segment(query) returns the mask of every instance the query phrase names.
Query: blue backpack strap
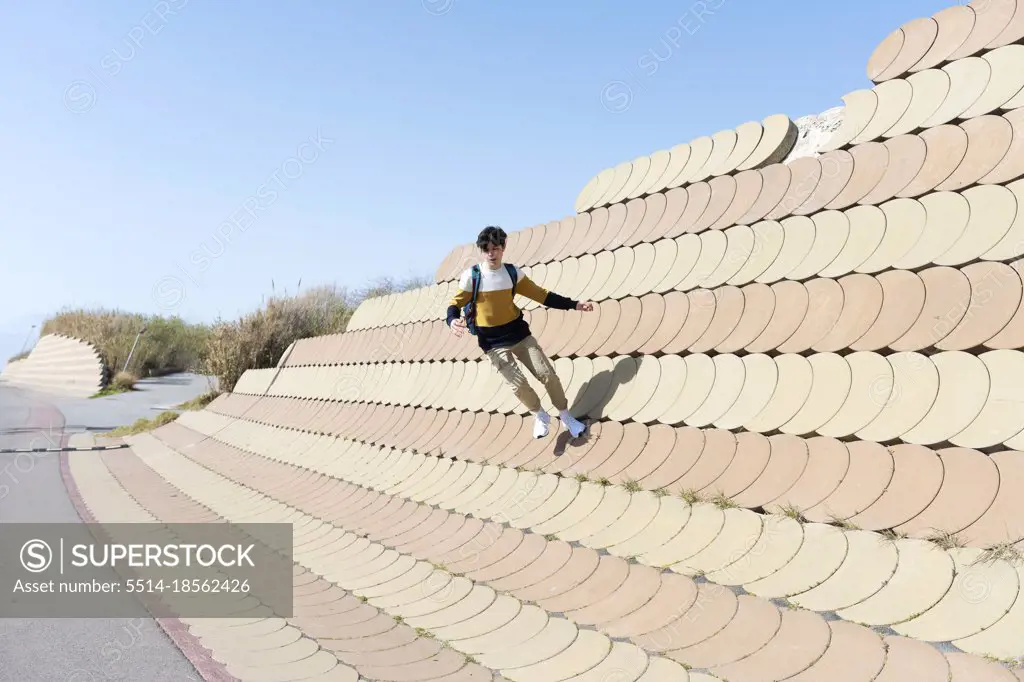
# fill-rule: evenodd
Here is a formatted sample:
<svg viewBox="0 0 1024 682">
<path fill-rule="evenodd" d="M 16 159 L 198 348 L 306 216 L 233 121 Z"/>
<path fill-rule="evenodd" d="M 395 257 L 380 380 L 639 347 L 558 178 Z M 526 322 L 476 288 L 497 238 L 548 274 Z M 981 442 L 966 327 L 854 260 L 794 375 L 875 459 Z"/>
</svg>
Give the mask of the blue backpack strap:
<svg viewBox="0 0 1024 682">
<path fill-rule="evenodd" d="M 481 280 L 481 273 L 479 265 L 473 265 L 471 269 L 471 301 L 464 306 L 463 311 L 468 331 L 475 336 L 476 333 L 475 315 L 476 309 L 476 302 Z"/>
<path fill-rule="evenodd" d="M 510 277 L 512 284 L 512 294 L 514 298 L 515 293 L 517 282 L 517 275 L 516 268 L 514 265 L 506 263 L 505 267 Z"/>
</svg>

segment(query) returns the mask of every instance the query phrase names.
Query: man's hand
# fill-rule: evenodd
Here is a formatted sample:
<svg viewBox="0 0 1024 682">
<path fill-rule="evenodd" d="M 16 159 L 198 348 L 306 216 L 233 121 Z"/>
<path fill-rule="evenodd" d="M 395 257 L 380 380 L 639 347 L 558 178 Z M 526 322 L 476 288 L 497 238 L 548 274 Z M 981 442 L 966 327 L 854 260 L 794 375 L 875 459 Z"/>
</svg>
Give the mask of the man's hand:
<svg viewBox="0 0 1024 682">
<path fill-rule="evenodd" d="M 453 334 L 457 337 L 461 337 L 464 333 L 466 329 L 466 322 L 461 318 L 456 318 L 451 322 L 450 328 Z"/>
<path fill-rule="evenodd" d="M 591 302 L 579 302 L 576 306 L 576 310 L 579 311 L 589 312 L 594 310 L 594 304 Z"/>
</svg>

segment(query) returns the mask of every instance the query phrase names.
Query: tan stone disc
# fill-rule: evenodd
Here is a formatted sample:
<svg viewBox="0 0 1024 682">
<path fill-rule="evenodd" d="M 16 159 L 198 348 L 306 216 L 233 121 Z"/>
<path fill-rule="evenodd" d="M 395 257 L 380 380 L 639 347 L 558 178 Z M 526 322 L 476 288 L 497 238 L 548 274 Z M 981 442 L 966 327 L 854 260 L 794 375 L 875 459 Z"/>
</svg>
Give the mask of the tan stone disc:
<svg viewBox="0 0 1024 682">
<path fill-rule="evenodd" d="M 867 77 L 874 82 L 888 69 L 899 56 L 905 42 L 906 38 L 903 28 L 897 28 L 885 37 L 876 47 L 869 58 L 867 66 Z"/>
<path fill-rule="evenodd" d="M 843 120 L 838 130 L 817 150 L 822 153 L 846 147 L 852 143 L 863 131 L 869 125 L 879 107 L 879 98 L 874 89 L 860 89 L 848 93 L 841 98 L 845 104 Z"/>
<path fill-rule="evenodd" d="M 913 95 L 913 89 L 908 81 L 901 79 L 894 79 L 877 84 L 874 89 L 878 97 L 878 106 L 873 117 L 865 128 L 852 142 L 856 144 L 880 139 L 899 122 L 909 108 Z"/>
<path fill-rule="evenodd" d="M 940 69 L 929 69 L 912 75 L 907 79 L 913 89 L 913 97 L 909 106 L 902 116 L 886 134 L 888 138 L 912 133 L 921 128 L 924 121 L 934 115 L 948 96 L 951 85 L 949 74 Z"/>
<path fill-rule="evenodd" d="M 761 173 L 755 170 L 747 170 L 739 173 L 733 177 L 736 184 L 735 194 L 730 205 L 718 220 L 711 225 L 711 229 L 724 229 L 740 223 L 740 219 L 752 209 L 761 192 L 763 183 L 763 177 Z"/>
<path fill-rule="evenodd" d="M 925 54 L 909 71 L 914 72 L 920 72 L 927 69 L 933 69 L 948 60 L 951 54 L 963 44 L 971 33 L 975 23 L 975 13 L 972 7 L 960 4 L 940 10 L 932 16 L 938 25 L 938 33 L 930 48 Z"/>
<path fill-rule="evenodd" d="M 905 334 L 919 318 L 925 304 L 926 286 L 918 274 L 902 270 L 892 270 L 880 274 L 876 278 L 883 290 L 882 305 L 877 317 L 867 332 L 851 344 L 850 348 L 855 351 L 875 351 L 887 347 Z"/>
<path fill-rule="evenodd" d="M 920 171 L 903 189 L 897 192 L 897 196 L 906 198 L 917 197 L 933 191 L 935 187 L 950 177 L 965 157 L 968 146 L 968 135 L 960 126 L 942 125 L 922 131 L 919 136 L 924 140 L 926 147 L 925 161 Z"/>
<path fill-rule="evenodd" d="M 982 95 L 991 77 L 991 67 L 988 62 L 978 57 L 968 57 L 945 64 L 941 70 L 947 74 L 950 80 L 950 87 L 946 98 L 934 113 L 923 121 L 921 127 L 928 128 L 953 123 Z"/>
<path fill-rule="evenodd" d="M 885 140 L 885 145 L 889 151 L 889 161 L 882 179 L 858 203 L 875 205 L 883 203 L 897 196 L 921 171 L 926 161 L 927 145 L 919 135 L 902 135 Z"/>
<path fill-rule="evenodd" d="M 1013 132 L 1010 122 L 1001 116 L 985 115 L 965 121 L 959 125 L 968 135 L 968 145 L 966 154 L 960 164 L 947 179 L 935 187 L 939 191 L 956 191 L 975 183 L 996 168 L 1010 149 Z"/>
<path fill-rule="evenodd" d="M 739 224 L 751 224 L 761 220 L 780 203 L 787 193 L 792 179 L 792 175 L 789 166 L 780 163 L 768 166 L 757 171 L 763 177 L 759 195 L 748 212 L 735 221 Z"/>
<path fill-rule="evenodd" d="M 949 60 L 959 60 L 977 54 L 997 40 L 1013 18 L 1017 4 L 1017 0 L 973 0 L 967 5 L 975 10 L 976 20 L 971 32 L 965 41 L 949 55 Z"/>
<path fill-rule="evenodd" d="M 889 148 L 881 142 L 870 142 L 854 146 L 849 151 L 853 168 L 852 175 L 840 193 L 832 200 L 826 204 L 825 208 L 839 210 L 848 208 L 859 202 L 880 183 L 887 170 L 890 161 Z"/>
<path fill-rule="evenodd" d="M 903 24 L 904 40 L 896 57 L 874 80 L 882 81 L 905 76 L 916 63 L 925 56 L 934 43 L 938 33 L 938 23 L 931 17 L 913 19 Z"/>
</svg>

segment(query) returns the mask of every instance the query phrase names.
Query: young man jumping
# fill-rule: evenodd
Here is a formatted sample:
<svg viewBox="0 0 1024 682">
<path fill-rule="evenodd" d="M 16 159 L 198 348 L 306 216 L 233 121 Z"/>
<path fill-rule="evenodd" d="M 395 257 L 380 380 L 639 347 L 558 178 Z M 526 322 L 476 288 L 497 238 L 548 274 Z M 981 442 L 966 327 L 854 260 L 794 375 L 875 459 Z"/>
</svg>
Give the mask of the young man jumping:
<svg viewBox="0 0 1024 682">
<path fill-rule="evenodd" d="M 564 310 L 593 311 L 593 303 L 575 301 L 544 289 L 531 280 L 517 266 L 502 264 L 507 235 L 500 227 L 489 226 L 479 233 L 476 244 L 483 256 L 475 306 L 474 322 L 479 346 L 525 407 L 535 415 L 534 438 L 543 438 L 549 434 L 550 415 L 542 408 L 540 398 L 526 380 L 516 361 L 518 359 L 545 388 L 564 425 L 574 439 L 587 428 L 569 413 L 563 386 L 551 362 L 537 343 L 522 312 L 514 303 L 514 294 L 518 293 L 548 307 Z M 462 336 L 467 329 L 467 321 L 461 318 L 462 308 L 472 300 L 474 268 L 469 268 L 461 274 L 458 290 L 447 308 L 447 323 L 455 336 Z M 513 284 L 512 272 L 517 279 Z"/>
</svg>

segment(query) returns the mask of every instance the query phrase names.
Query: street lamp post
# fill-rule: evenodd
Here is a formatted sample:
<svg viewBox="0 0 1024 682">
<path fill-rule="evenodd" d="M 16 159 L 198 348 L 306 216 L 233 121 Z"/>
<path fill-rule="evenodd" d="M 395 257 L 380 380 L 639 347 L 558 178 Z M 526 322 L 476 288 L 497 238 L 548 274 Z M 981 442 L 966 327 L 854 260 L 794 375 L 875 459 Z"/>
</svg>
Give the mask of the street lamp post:
<svg viewBox="0 0 1024 682">
<path fill-rule="evenodd" d="M 126 372 L 133 355 L 135 351 L 141 336 L 146 332 L 147 328 L 145 324 L 139 331 L 124 365 L 122 372 Z"/>
</svg>

